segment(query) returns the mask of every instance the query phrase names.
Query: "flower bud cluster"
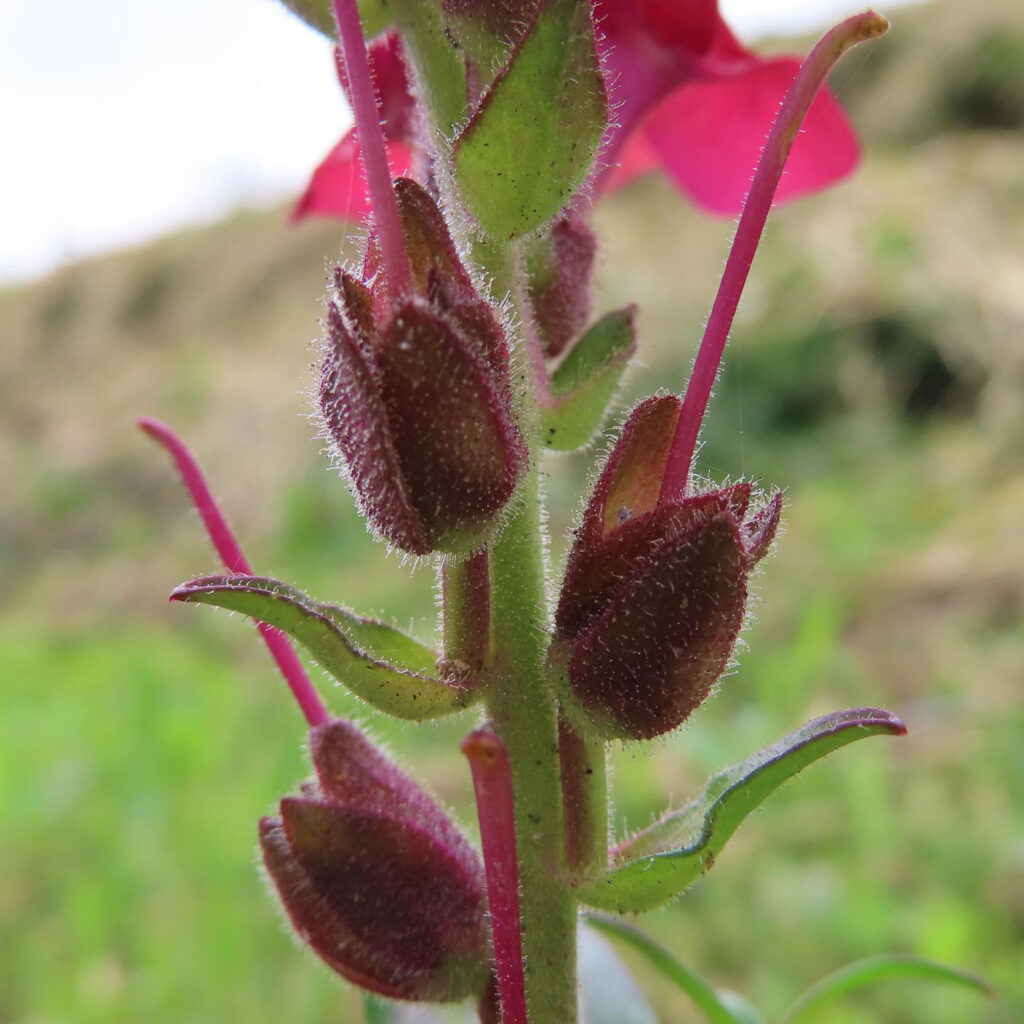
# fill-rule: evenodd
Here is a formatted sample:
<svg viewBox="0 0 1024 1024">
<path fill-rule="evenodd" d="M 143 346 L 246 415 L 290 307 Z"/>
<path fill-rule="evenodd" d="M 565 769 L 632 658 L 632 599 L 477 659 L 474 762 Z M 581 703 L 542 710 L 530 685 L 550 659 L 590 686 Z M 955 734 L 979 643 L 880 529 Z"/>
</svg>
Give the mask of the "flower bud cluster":
<svg viewBox="0 0 1024 1024">
<path fill-rule="evenodd" d="M 303 784 L 302 795 L 281 800 L 279 816 L 261 819 L 259 832 L 265 867 L 298 934 L 331 968 L 350 981 L 383 996 L 405 1000 L 454 1001 L 481 994 L 491 977 L 484 874 L 480 859 L 447 816 L 428 795 L 378 751 L 353 724 L 335 718 L 311 730 L 311 752 L 317 779 Z"/>
<path fill-rule="evenodd" d="M 579 725 L 609 738 L 642 739 L 664 734 L 681 724 L 706 698 L 728 662 L 744 618 L 749 573 L 771 544 L 779 522 L 782 495 L 778 493 L 756 514 L 751 514 L 752 487 L 743 482 L 712 491 L 659 503 L 663 473 L 682 403 L 674 396 L 649 398 L 634 410 L 597 483 L 570 554 L 557 613 L 552 658 L 563 674 L 567 708 Z"/>
<path fill-rule="evenodd" d="M 597 242 L 594 232 L 578 212 L 570 211 L 555 221 L 550 230 L 535 242 L 529 263 L 529 295 L 534 319 L 545 357 L 550 359 L 559 356 L 584 328 L 589 318 L 591 306 L 591 281 Z"/>
<path fill-rule="evenodd" d="M 420 184 L 400 178 L 394 185 L 412 274 L 412 291 L 395 296 L 386 289 L 377 239 L 371 235 L 360 276 L 339 268 L 327 307 L 327 341 L 319 392 L 320 409 L 329 438 L 345 464 L 360 507 L 375 531 L 402 550 L 419 556 L 436 550 L 459 553 L 477 550 L 489 539 L 526 463 L 526 447 L 513 415 L 508 350 L 503 330 L 490 305 L 480 297 L 459 258 L 437 204 Z"/>
</svg>

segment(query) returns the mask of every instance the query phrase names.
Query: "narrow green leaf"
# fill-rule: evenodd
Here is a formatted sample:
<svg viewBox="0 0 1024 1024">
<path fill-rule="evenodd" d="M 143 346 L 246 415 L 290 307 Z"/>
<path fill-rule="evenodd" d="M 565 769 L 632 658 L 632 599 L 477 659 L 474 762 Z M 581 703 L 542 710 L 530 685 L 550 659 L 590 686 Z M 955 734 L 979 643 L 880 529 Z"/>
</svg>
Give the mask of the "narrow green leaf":
<svg viewBox="0 0 1024 1024">
<path fill-rule="evenodd" d="M 889 712 L 868 708 L 837 712 L 810 722 L 777 743 L 711 778 L 699 798 L 630 838 L 617 849 L 613 865 L 605 875 L 582 886 L 578 893 L 581 903 L 619 913 L 633 913 L 657 907 L 671 900 L 709 869 L 740 823 L 775 790 L 812 762 L 853 741 L 874 735 L 902 735 L 906 730 L 902 722 Z"/>
<path fill-rule="evenodd" d="M 299 590 L 265 576 L 207 576 L 179 586 L 171 595 L 172 600 L 203 603 L 234 610 L 281 629 L 307 649 L 316 661 L 355 694 L 379 710 L 403 719 L 424 720 L 455 712 L 473 702 L 475 694 L 433 677 L 436 655 L 426 647 L 387 624 L 361 618 L 341 608 L 317 603 Z"/>
<path fill-rule="evenodd" d="M 606 126 L 606 97 L 596 53 L 589 3 L 584 0 L 556 0 L 539 8 L 534 26 L 515 49 L 508 64 L 496 77 L 455 145 L 456 178 L 464 203 L 487 234 L 502 240 L 522 237 L 557 215 L 584 180 Z"/>
<path fill-rule="evenodd" d="M 746 998 L 733 991 L 720 989 L 715 992 L 720 1001 L 731 1013 L 737 1024 L 766 1024 L 765 1018 L 761 1014 Z"/>
<path fill-rule="evenodd" d="M 818 1019 L 817 1012 L 823 1004 L 834 1000 L 856 989 L 894 978 L 919 979 L 945 982 L 962 986 L 984 995 L 993 996 L 995 991 L 985 980 L 974 974 L 913 955 L 890 954 L 869 957 L 850 964 L 824 977 L 807 990 L 779 1019 L 779 1024 L 795 1024 Z"/>
<path fill-rule="evenodd" d="M 633 309 L 629 308 L 604 315 L 575 344 L 552 376 L 551 391 L 554 403 L 542 410 L 542 437 L 546 445 L 553 450 L 570 451 L 588 444 L 600 428 L 619 381 L 635 349 Z"/>
<path fill-rule="evenodd" d="M 746 1017 L 731 1010 L 725 997 L 717 992 L 702 979 L 687 968 L 669 951 L 636 927 L 617 918 L 589 912 L 584 915 L 590 925 L 624 942 L 643 955 L 652 966 L 671 981 L 694 1002 L 711 1024 L 748 1024 L 751 1020 L 748 1012 Z"/>
<path fill-rule="evenodd" d="M 657 1024 L 657 1018 L 629 969 L 608 942 L 591 927 L 582 926 L 579 931 L 578 943 L 583 1017 L 585 1024 Z"/>
</svg>

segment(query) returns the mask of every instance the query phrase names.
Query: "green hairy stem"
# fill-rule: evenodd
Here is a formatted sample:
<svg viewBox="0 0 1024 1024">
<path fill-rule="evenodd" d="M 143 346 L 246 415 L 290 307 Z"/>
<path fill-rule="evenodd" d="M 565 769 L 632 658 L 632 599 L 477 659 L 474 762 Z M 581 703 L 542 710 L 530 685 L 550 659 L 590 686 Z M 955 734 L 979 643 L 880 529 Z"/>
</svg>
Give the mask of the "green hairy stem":
<svg viewBox="0 0 1024 1024">
<path fill-rule="evenodd" d="M 492 611 L 495 679 L 485 703 L 495 732 L 503 739 L 509 753 L 515 796 L 515 811 L 527 1001 L 531 1024 L 563 1024 L 577 1020 L 576 993 L 576 905 L 565 879 L 565 815 L 561 806 L 557 712 L 545 680 L 547 617 L 539 471 L 534 464 L 523 481 L 512 516 L 492 550 Z"/>
</svg>

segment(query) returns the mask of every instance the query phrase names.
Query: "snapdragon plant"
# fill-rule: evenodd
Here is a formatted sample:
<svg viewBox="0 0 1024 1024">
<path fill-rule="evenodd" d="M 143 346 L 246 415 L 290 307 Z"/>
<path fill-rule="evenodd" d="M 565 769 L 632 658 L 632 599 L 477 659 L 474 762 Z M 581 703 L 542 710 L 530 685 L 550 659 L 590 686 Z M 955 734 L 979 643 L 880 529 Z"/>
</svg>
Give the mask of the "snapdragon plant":
<svg viewBox="0 0 1024 1024">
<path fill-rule="evenodd" d="M 869 11 L 828 31 L 802 64 L 792 58 L 758 59 L 735 40 L 712 3 L 644 0 L 335 0 L 286 0 L 299 15 L 337 40 L 337 64 L 356 124 L 316 171 L 296 213 L 368 217 L 360 259 L 337 267 L 328 284 L 317 410 L 324 437 L 373 533 L 390 548 L 437 569 L 441 611 L 440 648 L 252 571 L 190 454 L 169 427 L 150 419 L 141 426 L 171 452 L 227 571 L 179 585 L 171 599 L 237 610 L 254 619 L 308 721 L 313 776 L 258 826 L 264 868 L 300 940 L 341 976 L 369 992 L 368 1020 L 401 1020 L 401 1002 L 469 1004 L 487 1024 L 572 1024 L 580 1019 L 577 947 L 581 918 L 640 950 L 716 1023 L 760 1020 L 751 1006 L 716 992 L 623 918 L 665 905 L 707 872 L 744 818 L 800 769 L 857 739 L 906 731 L 896 715 L 869 707 L 820 717 L 712 779 L 692 801 L 631 836 L 610 836 L 606 758 L 610 743 L 642 743 L 675 730 L 705 701 L 729 664 L 746 615 L 751 573 L 775 541 L 784 501 L 744 481 L 707 485 L 693 471 L 700 428 L 747 274 L 773 200 L 820 188 L 846 173 L 856 160 L 856 139 L 822 82 L 843 52 L 886 31 L 886 19 Z M 641 401 L 626 415 L 584 501 L 564 567 L 556 573 L 547 558 L 541 464 L 548 453 L 592 445 L 636 348 L 633 307 L 592 318 L 591 281 L 597 243 L 587 217 L 596 198 L 657 166 L 708 210 L 743 213 L 689 382 Z M 292 641 L 368 706 L 402 719 L 422 722 L 476 707 L 480 724 L 462 742 L 477 799 L 481 846 L 477 852 L 444 810 L 353 723 L 331 715 L 296 655 Z M 804 1021 L 823 1000 L 885 974 L 915 972 L 978 984 L 957 972 L 912 959 L 881 957 L 819 983 L 783 1019 Z M 590 1024 L 646 1018 L 640 996 L 631 1010 L 613 1001 L 589 1009 Z"/>
</svg>

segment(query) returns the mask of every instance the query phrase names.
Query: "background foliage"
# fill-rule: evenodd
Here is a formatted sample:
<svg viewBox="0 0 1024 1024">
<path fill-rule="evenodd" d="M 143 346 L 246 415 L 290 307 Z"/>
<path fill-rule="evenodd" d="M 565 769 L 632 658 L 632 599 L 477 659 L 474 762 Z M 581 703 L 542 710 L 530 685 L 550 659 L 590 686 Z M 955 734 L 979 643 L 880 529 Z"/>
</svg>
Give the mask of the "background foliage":
<svg viewBox="0 0 1024 1024">
<path fill-rule="evenodd" d="M 1024 363 L 1024 16 L 1015 2 L 906 11 L 868 57 L 852 59 L 836 83 L 863 130 L 869 154 L 851 183 L 778 212 L 756 264 L 710 419 L 701 466 L 716 478 L 751 473 L 787 487 L 787 532 L 759 582 L 760 599 L 738 670 L 681 734 L 617 758 L 618 821 L 644 825 L 670 795 L 679 804 L 712 772 L 829 708 L 875 703 L 899 712 L 912 730 L 907 740 L 854 747 L 789 787 L 740 831 L 712 875 L 677 906 L 646 919 L 653 932 L 703 975 L 778 1011 L 814 978 L 853 958 L 891 949 L 915 952 L 974 969 L 998 984 L 1005 998 L 987 1005 L 945 988 L 890 986 L 830 1012 L 827 1023 L 1013 1021 L 1024 1015 L 1024 710 L 1022 393 Z M 180 579 L 218 568 L 164 458 L 133 431 L 133 416 L 153 412 L 173 422 L 194 445 L 259 570 L 430 634 L 433 580 L 380 557 L 304 418 L 325 264 L 338 250 L 336 224 L 289 229 L 280 210 L 170 237 L 142 250 L 69 267 L 33 286 L 0 292 L 0 471 L 9 485 L 0 491 L 0 1022 L 350 1021 L 355 1000 L 286 937 L 255 873 L 255 820 L 307 772 L 299 717 L 247 624 L 166 606 L 163 597 Z M 603 241 L 602 309 L 638 300 L 645 366 L 630 377 L 622 403 L 684 379 L 726 250 L 730 225 L 703 219 L 651 180 L 603 204 L 596 219 Z M 471 823 L 470 779 L 454 747 L 468 720 L 437 726 L 372 725 Z M 555 558 L 585 483 L 587 458 L 569 456 L 548 463 Z M 689 1020 L 667 989 L 638 965 L 667 1022 Z M 355 709 L 336 689 L 329 702 L 341 714 Z"/>
</svg>

